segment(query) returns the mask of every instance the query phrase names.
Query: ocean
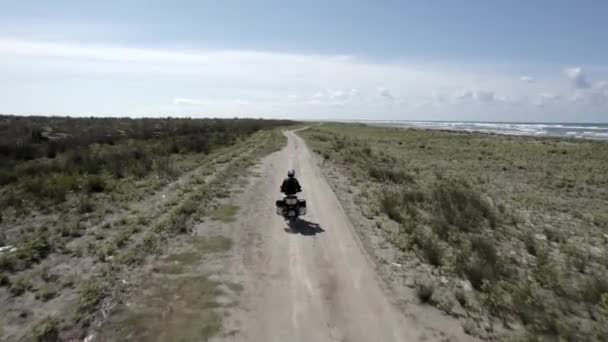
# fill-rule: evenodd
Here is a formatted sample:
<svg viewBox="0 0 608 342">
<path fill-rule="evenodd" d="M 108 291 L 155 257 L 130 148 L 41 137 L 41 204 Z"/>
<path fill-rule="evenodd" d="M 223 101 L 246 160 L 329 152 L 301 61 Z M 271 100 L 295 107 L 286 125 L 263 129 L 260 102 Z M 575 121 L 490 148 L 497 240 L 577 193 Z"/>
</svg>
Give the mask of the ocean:
<svg viewBox="0 0 608 342">
<path fill-rule="evenodd" d="M 523 136 L 552 137 L 561 137 L 600 140 L 608 141 L 608 124 L 586 123 L 536 123 L 492 122 L 469 122 L 447 121 L 394 121 L 367 121 L 364 123 L 376 125 L 395 127 L 411 127 L 427 129 L 447 130 L 488 133 Z"/>
</svg>

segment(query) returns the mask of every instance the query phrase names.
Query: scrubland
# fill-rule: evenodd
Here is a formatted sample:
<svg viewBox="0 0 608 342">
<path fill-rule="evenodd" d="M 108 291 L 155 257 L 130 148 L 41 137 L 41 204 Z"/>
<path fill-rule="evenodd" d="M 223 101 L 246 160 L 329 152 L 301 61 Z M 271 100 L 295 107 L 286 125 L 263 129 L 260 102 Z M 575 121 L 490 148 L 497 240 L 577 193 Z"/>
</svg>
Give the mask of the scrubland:
<svg viewBox="0 0 608 342">
<path fill-rule="evenodd" d="M 490 339 L 535 340 L 605 340 L 608 332 L 608 143 L 560 139 L 502 136 L 483 134 L 372 127 L 352 124 L 322 124 L 300 133 L 322 161 L 324 169 L 334 171 L 343 179 L 359 210 L 368 221 L 366 229 L 375 230 L 399 253 L 393 264 L 405 267 L 404 276 L 414 278 L 411 284 L 421 301 L 461 319 L 463 328 L 469 334 Z"/>
<path fill-rule="evenodd" d="M 243 119 L 145 119 L 28 117 L 0 116 L 0 247 L 0 340 L 21 340 L 48 341 L 82 339 L 92 324 L 101 324 L 121 301 L 132 278 L 152 263 L 160 273 L 178 273 L 180 267 L 166 261 L 188 254 L 167 255 L 167 248 L 176 236 L 190 234 L 193 224 L 212 217 L 226 221 L 239 210 L 221 203 L 235 183 L 258 158 L 279 148 L 286 141 L 279 128 L 293 123 L 285 121 Z M 217 236 L 192 238 L 191 258 L 184 261 L 184 267 L 196 262 L 196 256 L 230 249 L 230 241 Z M 206 297 L 198 300 L 212 301 L 216 290 L 213 282 L 199 275 L 193 280 L 183 279 L 194 288 L 184 292 L 194 293 L 202 289 Z M 197 336 L 203 338 L 217 332 L 219 317 L 206 310 L 207 326 Z M 176 289 L 156 287 L 156 291 L 171 293 Z"/>
</svg>

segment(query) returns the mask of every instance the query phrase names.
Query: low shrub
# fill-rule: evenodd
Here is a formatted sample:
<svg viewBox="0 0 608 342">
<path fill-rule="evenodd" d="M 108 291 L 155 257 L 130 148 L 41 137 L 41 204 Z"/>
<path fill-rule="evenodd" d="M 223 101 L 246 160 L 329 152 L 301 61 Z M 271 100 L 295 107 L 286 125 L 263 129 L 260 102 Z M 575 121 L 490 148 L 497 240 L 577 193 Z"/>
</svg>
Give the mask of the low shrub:
<svg viewBox="0 0 608 342">
<path fill-rule="evenodd" d="M 608 319 L 608 293 L 603 293 L 605 294 L 602 294 L 600 302 L 600 309 L 603 315 Z"/>
<path fill-rule="evenodd" d="M 471 247 L 474 252 L 478 255 L 480 259 L 489 264 L 493 266 L 496 266 L 498 262 L 498 254 L 496 248 L 494 244 L 489 236 L 474 236 L 471 240 Z"/>
<path fill-rule="evenodd" d="M 535 237 L 533 233 L 529 231 L 524 235 L 523 239 L 522 239 L 527 252 L 532 255 L 535 256 L 539 253 L 538 252 L 539 247 L 537 246 L 537 242 Z"/>
<path fill-rule="evenodd" d="M 11 282 L 9 277 L 7 274 L 1 273 L 0 274 L 0 287 L 10 286 Z"/>
<path fill-rule="evenodd" d="M 402 205 L 401 198 L 398 193 L 394 192 L 385 192 L 380 200 L 380 206 L 383 212 L 392 220 L 398 222 L 403 222 L 404 218 L 402 214 Z"/>
<path fill-rule="evenodd" d="M 605 274 L 601 274 L 593 274 L 587 277 L 583 284 L 581 291 L 582 292 L 584 301 L 591 304 L 599 305 L 601 300 L 604 295 L 608 294 L 608 276 Z"/>
<path fill-rule="evenodd" d="M 485 282 L 493 282 L 499 279 L 500 273 L 500 268 L 497 251 L 494 245 L 488 239 L 481 236 L 473 236 L 468 244 L 462 245 L 460 251 L 455 260 L 455 270 L 467 278 L 475 289 L 482 291 Z"/>
<path fill-rule="evenodd" d="M 427 199 L 427 195 L 424 191 L 417 189 L 407 189 L 401 192 L 402 197 L 402 201 L 407 204 L 409 203 L 413 204 L 417 204 L 425 202 Z"/>
<path fill-rule="evenodd" d="M 59 326 L 60 320 L 54 317 L 47 317 L 39 322 L 33 329 L 31 334 L 33 339 L 38 342 L 53 342 L 58 341 L 59 335 Z"/>
<path fill-rule="evenodd" d="M 16 279 L 10 284 L 10 286 L 9 291 L 12 296 L 19 296 L 23 294 L 27 291 L 33 290 L 32 289 L 32 285 L 29 279 L 28 279 L 24 277 L 20 277 Z"/>
<path fill-rule="evenodd" d="M 101 280 L 95 278 L 91 278 L 82 283 L 79 289 L 79 299 L 77 309 L 77 313 L 79 314 L 80 318 L 93 312 L 101 301 L 105 294 L 103 286 Z"/>
<path fill-rule="evenodd" d="M 82 235 L 82 229 L 79 221 L 77 221 L 73 223 L 64 223 L 59 229 L 60 235 L 63 237 L 73 237 L 71 238 L 83 236 Z"/>
<path fill-rule="evenodd" d="M 35 298 L 37 299 L 45 302 L 50 300 L 54 298 L 58 295 L 58 293 L 56 289 L 50 286 L 45 286 L 42 288 L 37 290 L 36 293 Z"/>
<path fill-rule="evenodd" d="M 468 299 L 466 293 L 462 288 L 458 288 L 454 293 L 454 295 L 459 304 L 464 308 L 466 308 L 468 304 Z"/>
<path fill-rule="evenodd" d="M 43 197 L 45 194 L 45 190 L 44 192 L 45 187 L 44 180 L 40 177 L 27 177 L 22 183 L 23 188 L 26 192 L 38 197 Z"/>
<path fill-rule="evenodd" d="M 154 169 L 156 173 L 159 178 L 164 178 L 171 179 L 177 176 L 178 172 L 175 167 L 174 164 L 169 156 L 159 157 L 155 158 L 154 163 Z"/>
<path fill-rule="evenodd" d="M 136 227 L 128 227 L 117 234 L 117 235 L 113 240 L 113 242 L 117 248 L 120 248 L 124 246 L 130 238 L 136 231 Z"/>
<path fill-rule="evenodd" d="M 18 177 L 15 173 L 8 170 L 0 170 L 0 186 L 3 186 L 12 183 L 16 181 Z"/>
<path fill-rule="evenodd" d="M 106 184 L 105 180 L 102 176 L 96 175 L 92 175 L 86 178 L 85 188 L 88 193 L 96 193 L 103 192 L 106 188 Z"/>
<path fill-rule="evenodd" d="M 591 261 L 591 256 L 588 250 L 582 248 L 578 246 L 573 245 L 569 245 L 566 249 L 566 253 L 568 257 L 568 261 L 572 266 L 574 268 L 579 272 L 584 273 L 588 267 Z"/>
<path fill-rule="evenodd" d="M 486 221 L 490 227 L 496 227 L 498 219 L 496 212 L 489 202 L 482 199 L 480 194 L 476 191 L 465 181 L 451 178 L 439 180 L 434 187 L 432 194 L 435 211 L 438 217 L 437 224 L 442 224 L 446 223 L 457 228 L 463 232 L 478 232 Z"/>
<path fill-rule="evenodd" d="M 56 173 L 51 175 L 44 175 L 25 178 L 21 183 L 26 192 L 38 198 L 48 198 L 58 203 L 65 201 L 67 194 L 71 191 L 75 191 L 79 189 L 79 179 L 76 175 L 59 173 L 59 174 Z"/>
<path fill-rule="evenodd" d="M 94 211 L 94 206 L 93 201 L 92 201 L 90 196 L 86 195 L 82 195 L 78 204 L 78 210 L 80 214 L 90 213 Z"/>
<path fill-rule="evenodd" d="M 197 211 L 200 204 L 195 201 L 191 198 L 187 199 L 187 201 L 186 199 L 178 209 L 178 213 L 190 216 L 191 215 Z"/>
<path fill-rule="evenodd" d="M 67 156 L 64 163 L 64 169 L 81 174 L 96 174 L 100 173 L 104 164 L 103 159 L 99 157 L 99 155 L 95 154 L 87 147 L 83 148 L 77 148 L 68 152 Z"/>
<path fill-rule="evenodd" d="M 430 239 L 421 245 L 422 252 L 425 258 L 431 265 L 436 266 L 440 266 L 443 262 L 444 252 L 443 248 L 437 239 Z"/>
<path fill-rule="evenodd" d="M 5 190 L 2 197 L 0 197 L 0 205 L 1 207 L 5 207 L 22 208 L 24 203 L 23 200 L 23 196 L 20 196 L 17 191 L 16 192 L 14 188 L 10 187 L 9 188 Z"/>
<path fill-rule="evenodd" d="M 432 301 L 432 299 L 435 289 L 435 284 L 432 280 L 428 279 L 426 279 L 416 282 L 416 293 L 418 297 L 422 303 L 428 303 Z"/>
<path fill-rule="evenodd" d="M 483 289 L 484 281 L 491 280 L 495 279 L 495 271 L 491 265 L 477 258 L 474 258 L 467 263 L 464 268 L 464 273 L 467 278 L 471 283 L 474 288 L 480 291 Z"/>
<path fill-rule="evenodd" d="M 371 177 L 376 180 L 382 182 L 401 183 L 399 184 L 407 183 L 411 183 L 415 182 L 414 176 L 407 172 L 401 169 L 397 168 L 391 168 L 372 165 L 368 166 L 368 172 Z"/>
<path fill-rule="evenodd" d="M 57 202 L 61 202 L 65 200 L 68 192 L 78 190 L 79 186 L 79 179 L 75 175 L 61 174 L 57 174 L 49 179 L 46 183 L 43 192 L 45 196 Z"/>
<path fill-rule="evenodd" d="M 3 253 L 0 257 L 0 271 L 4 271 L 13 272 L 23 270 L 28 268 L 33 264 L 45 258 L 52 250 L 52 246 L 48 238 L 44 235 L 39 235 L 39 236 L 32 238 L 17 246 L 17 251 L 8 253 Z"/>
</svg>

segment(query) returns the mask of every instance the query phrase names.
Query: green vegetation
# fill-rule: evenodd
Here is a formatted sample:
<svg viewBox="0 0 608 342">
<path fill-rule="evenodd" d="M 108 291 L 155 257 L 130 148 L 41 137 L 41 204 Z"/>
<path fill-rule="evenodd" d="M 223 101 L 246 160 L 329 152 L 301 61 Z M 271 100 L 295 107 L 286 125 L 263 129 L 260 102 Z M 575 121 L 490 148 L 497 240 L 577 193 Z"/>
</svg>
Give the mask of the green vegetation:
<svg viewBox="0 0 608 342">
<path fill-rule="evenodd" d="M 86 319 L 91 313 L 93 313 L 104 296 L 104 286 L 99 279 L 92 278 L 87 280 L 82 283 L 79 289 L 79 300 L 78 304 L 77 309 L 78 320 Z"/>
<path fill-rule="evenodd" d="M 110 330 L 121 329 L 121 336 L 131 336 L 134 340 L 177 341 L 205 341 L 221 330 L 221 317 L 213 310 L 220 305 L 216 301 L 216 297 L 223 294 L 216 283 L 203 276 L 183 276 L 174 278 L 169 281 L 165 278 L 151 280 L 150 292 L 143 294 L 141 301 L 145 305 L 134 307 L 122 307 L 110 319 L 107 329 L 101 334 L 111 334 Z M 166 315 L 167 303 L 171 303 L 172 315 Z M 175 293 L 180 293 L 180 300 L 175 300 Z"/>
<path fill-rule="evenodd" d="M 163 179 L 175 178 L 183 171 L 174 161 L 180 156 L 196 154 L 207 154 L 221 147 L 233 145 L 261 130 L 286 125 L 287 121 L 200 119 L 144 119 L 140 120 L 107 118 L 93 119 L 28 117 L 0 116 L 0 186 L 7 187 L 2 191 L 11 192 L 11 196 L 0 203 L 0 209 L 24 205 L 35 207 L 48 204 L 48 200 L 63 202 L 72 194 L 83 191 L 87 193 L 101 193 L 122 178 L 141 179 L 153 174 Z"/>
<path fill-rule="evenodd" d="M 32 337 L 35 341 L 40 342 L 52 342 L 57 341 L 59 333 L 59 320 L 55 317 L 46 317 L 33 328 L 32 333 Z"/>
<path fill-rule="evenodd" d="M 213 220 L 216 220 L 224 222 L 231 222 L 235 220 L 235 216 L 237 213 L 239 209 L 237 206 L 229 205 L 221 205 L 212 212 L 211 216 Z"/>
<path fill-rule="evenodd" d="M 415 130 L 340 124 L 323 124 L 300 133 L 328 167 L 337 168 L 355 190 L 355 200 L 364 216 L 375 221 L 386 237 L 402 254 L 401 258 L 418 259 L 433 267 L 435 276 L 454 280 L 442 283 L 435 278 L 435 291 L 451 291 L 456 304 L 468 314 L 467 329 L 491 338 L 493 331 L 483 333 L 471 327 L 487 319 L 512 327 L 522 323 L 526 335 L 535 340 L 542 337 L 569 340 L 600 340 L 608 335 L 608 321 L 603 313 L 608 291 L 608 219 L 608 144 L 599 142 L 543 138 L 512 137 L 480 134 Z M 441 297 L 435 298 L 427 284 L 416 284 L 419 299 L 442 308 Z M 457 285 L 466 282 L 473 290 L 469 293 Z"/>
<path fill-rule="evenodd" d="M 33 334 L 37 340 L 53 339 L 54 333 L 74 330 L 82 332 L 97 318 L 101 303 L 118 302 L 125 288 L 122 281 L 147 263 L 152 263 L 165 253 L 174 236 L 192 232 L 193 225 L 212 213 L 210 208 L 222 208 L 221 198 L 228 196 L 227 181 L 235 179 L 261 156 L 276 150 L 285 143 L 285 138 L 278 128 L 292 123 L 285 121 L 258 120 L 182 119 L 132 119 L 54 118 L 0 116 L 0 246 L 13 246 L 0 254 L 0 316 L 9 317 L 18 309 L 34 312 L 17 321 L 39 327 Z M 192 238 L 194 252 L 221 252 L 230 248 L 231 240 L 220 236 Z M 35 321 L 51 309 L 65 319 L 58 326 Z M 208 326 L 200 328 L 211 334 L 219 329 L 219 319 L 209 310 Z M 19 340 L 26 337 L 24 331 L 16 335 L 5 335 L 8 330 L 0 330 L 0 340 Z M 166 274 L 179 275 L 189 265 L 166 270 Z M 230 220 L 231 210 L 222 213 L 222 219 Z M 28 292 L 32 293 L 35 301 L 25 301 Z"/>
<path fill-rule="evenodd" d="M 23 276 L 15 279 L 10 285 L 9 291 L 11 295 L 15 296 L 19 296 L 23 294 L 27 291 L 31 291 L 33 287 L 29 279 Z"/>
<path fill-rule="evenodd" d="M 58 293 L 57 289 L 52 286 L 48 285 L 46 285 L 36 291 L 36 293 L 35 298 L 42 301 L 48 301 L 54 298 L 58 295 Z"/>
<path fill-rule="evenodd" d="M 232 247 L 232 240 L 226 237 L 222 236 L 211 236 L 209 237 L 196 237 L 192 242 L 195 249 L 207 253 L 224 252 L 228 250 Z"/>
<path fill-rule="evenodd" d="M 5 271 L 14 272 L 26 269 L 35 263 L 45 258 L 52 250 L 52 246 L 47 236 L 43 235 L 37 235 L 39 236 L 34 236 L 24 241 L 16 251 L 11 253 L 5 253 L 0 256 L 0 270 Z"/>
<path fill-rule="evenodd" d="M 418 297 L 422 303 L 431 303 L 435 288 L 435 285 L 432 280 L 425 279 L 427 280 L 418 281 L 416 284 L 416 293 Z"/>
</svg>

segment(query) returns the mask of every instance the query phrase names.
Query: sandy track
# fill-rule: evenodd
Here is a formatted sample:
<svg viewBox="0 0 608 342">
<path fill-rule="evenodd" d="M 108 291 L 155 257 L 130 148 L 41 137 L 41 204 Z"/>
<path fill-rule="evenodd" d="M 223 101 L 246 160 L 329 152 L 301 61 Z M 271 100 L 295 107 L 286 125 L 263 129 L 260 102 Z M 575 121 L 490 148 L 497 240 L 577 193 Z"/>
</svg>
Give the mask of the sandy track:
<svg viewBox="0 0 608 342">
<path fill-rule="evenodd" d="M 220 339 L 239 341 L 397 341 L 446 340 L 446 335 L 421 323 L 414 317 L 406 316 L 391 302 L 381 284 L 336 196 L 322 175 L 302 139 L 292 132 L 287 132 L 288 144 L 284 149 L 264 159 L 258 170 L 259 176 L 237 201 L 242 208 L 239 220 L 234 224 L 235 254 L 229 272 L 244 285 L 239 305 L 230 312 L 225 328 L 230 332 Z M 283 219 L 274 213 L 274 200 L 279 196 L 278 189 L 288 168 L 295 169 L 304 189 L 302 196 L 308 200 L 308 211 L 297 232 L 289 231 Z"/>
</svg>

